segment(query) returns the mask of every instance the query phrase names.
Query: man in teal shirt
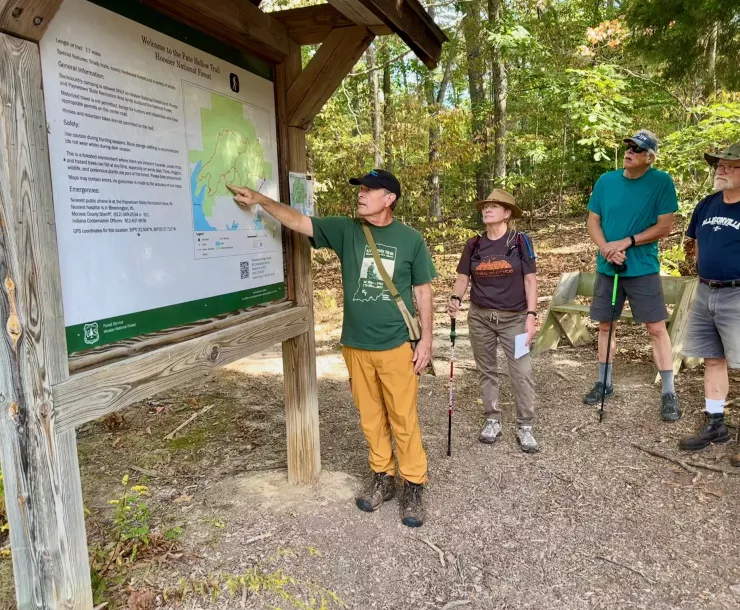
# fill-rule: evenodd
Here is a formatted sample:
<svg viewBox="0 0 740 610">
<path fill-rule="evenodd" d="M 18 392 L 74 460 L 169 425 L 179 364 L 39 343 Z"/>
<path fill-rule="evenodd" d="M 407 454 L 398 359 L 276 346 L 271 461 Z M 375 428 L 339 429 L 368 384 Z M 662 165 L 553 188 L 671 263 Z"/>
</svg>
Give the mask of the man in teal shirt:
<svg viewBox="0 0 740 610">
<path fill-rule="evenodd" d="M 621 170 L 608 172 L 600 177 L 595 186 L 589 204 L 588 228 L 591 239 L 598 246 L 597 277 L 590 313 L 592 319 L 599 322 L 598 348 L 600 367 L 598 380 L 593 388 L 583 399 L 586 404 L 593 405 L 612 394 L 611 371 L 616 345 L 614 338 L 610 352 L 610 362 L 606 362 L 613 284 L 616 266 L 625 264 L 626 268 L 619 276 L 615 321 L 620 316 L 627 298 L 630 303 L 634 321 L 645 324 L 651 339 L 654 357 L 662 378 L 662 418 L 666 421 L 676 421 L 682 416 L 674 385 L 672 348 L 665 322 L 668 316 L 663 295 L 658 254 L 658 240 L 671 233 L 678 205 L 675 187 L 670 175 L 652 167 L 658 150 L 658 141 L 654 134 L 642 129 L 632 137 L 624 140 L 627 145 Z"/>
<path fill-rule="evenodd" d="M 422 488 L 427 481 L 427 458 L 422 443 L 418 414 L 418 374 L 425 370 L 432 357 L 433 304 L 431 281 L 437 274 L 422 235 L 418 231 L 394 219 L 393 212 L 401 195 L 400 183 L 391 173 L 377 169 L 362 177 L 350 179 L 350 184 L 360 187 L 357 198 L 358 219 L 336 216 L 320 218 L 310 217 L 245 187 L 229 187 L 236 193 L 235 202 L 245 206 L 257 204 L 287 228 L 308 236 L 313 247 L 334 249 L 341 261 L 344 293 L 344 315 L 341 339 L 343 355 L 348 368 L 353 399 L 360 415 L 360 422 L 368 444 L 371 476 L 366 489 L 356 499 L 357 507 L 366 512 L 375 511 L 395 494 L 395 462 L 391 432 L 394 438 L 399 471 L 403 481 L 402 524 L 416 528 L 423 524 Z M 399 307 L 382 278 L 382 274 L 364 229 L 369 229 L 382 268 L 391 279 L 407 310 L 414 315 L 414 298 L 419 308 L 422 337 L 412 349 L 408 328 Z"/>
</svg>

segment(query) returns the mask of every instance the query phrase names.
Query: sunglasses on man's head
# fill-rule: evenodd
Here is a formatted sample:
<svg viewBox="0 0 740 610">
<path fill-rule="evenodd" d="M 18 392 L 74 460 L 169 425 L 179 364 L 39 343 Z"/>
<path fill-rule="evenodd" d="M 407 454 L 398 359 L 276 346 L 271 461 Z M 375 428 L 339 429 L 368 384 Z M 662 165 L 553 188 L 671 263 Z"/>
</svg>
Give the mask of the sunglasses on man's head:
<svg viewBox="0 0 740 610">
<path fill-rule="evenodd" d="M 626 150 L 631 151 L 638 154 L 645 152 L 647 150 L 635 144 L 628 144 L 626 148 Z"/>
</svg>

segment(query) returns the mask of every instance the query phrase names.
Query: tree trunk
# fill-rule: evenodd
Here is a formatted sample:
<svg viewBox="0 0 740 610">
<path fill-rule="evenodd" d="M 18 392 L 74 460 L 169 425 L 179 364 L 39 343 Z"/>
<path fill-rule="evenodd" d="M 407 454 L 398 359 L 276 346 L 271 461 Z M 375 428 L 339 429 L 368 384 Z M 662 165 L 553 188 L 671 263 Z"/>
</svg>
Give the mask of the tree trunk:
<svg viewBox="0 0 740 610">
<path fill-rule="evenodd" d="M 372 123 L 374 154 L 374 168 L 380 168 L 383 166 L 383 158 L 381 144 L 381 125 L 378 72 L 376 66 L 375 44 L 371 44 L 366 52 L 367 58 L 369 84 L 372 97 Z"/>
<path fill-rule="evenodd" d="M 383 123 L 384 127 L 383 134 L 385 169 L 391 172 L 393 171 L 393 152 L 391 136 L 392 130 L 392 98 L 391 75 L 391 68 L 389 59 L 387 56 L 384 60 L 383 77 Z"/>
<path fill-rule="evenodd" d="M 487 147 L 485 127 L 485 97 L 483 80 L 484 70 L 484 62 L 481 50 L 481 24 L 479 7 L 477 1 L 464 3 L 463 8 L 465 14 L 462 20 L 462 26 L 465 39 L 469 93 L 471 105 L 471 125 L 472 139 L 476 145 L 482 147 L 484 152 L 483 159 L 476 169 L 476 194 L 479 199 L 484 199 L 489 193 L 485 168 L 485 151 Z"/>
<path fill-rule="evenodd" d="M 717 47 L 719 32 L 719 23 L 715 22 L 710 34 L 708 46 L 707 76 L 707 80 L 705 88 L 705 99 L 716 93 L 717 89 L 716 71 Z"/>
<path fill-rule="evenodd" d="M 430 218 L 440 219 L 442 215 L 439 179 L 439 172 L 436 166 L 438 158 L 437 142 L 441 134 L 436 118 L 437 111 L 434 87 L 434 82 L 431 77 L 431 74 L 427 74 L 424 84 L 427 104 L 427 112 L 429 123 L 428 146 L 428 159 L 430 171 L 428 178 L 428 184 L 430 193 L 429 214 Z"/>
<path fill-rule="evenodd" d="M 493 93 L 494 119 L 494 145 L 492 169 L 494 182 L 500 185 L 504 183 L 506 176 L 506 145 L 505 140 L 507 127 L 506 126 L 508 87 L 508 80 L 505 62 L 500 45 L 494 45 L 492 51 L 492 73 L 491 77 Z M 489 14 L 489 22 L 492 29 L 497 29 L 502 23 L 502 8 L 504 0 L 488 0 Z"/>
<path fill-rule="evenodd" d="M 562 214 L 562 209 L 563 195 L 565 176 L 565 168 L 567 152 L 567 138 L 568 116 L 566 116 L 563 126 L 563 134 L 562 157 L 561 162 L 560 183 L 557 210 L 558 227 L 560 225 Z"/>
<path fill-rule="evenodd" d="M 426 91 L 430 124 L 429 129 L 429 151 L 428 155 L 430 170 L 428 181 L 431 196 L 429 210 L 429 217 L 440 219 L 442 215 L 440 181 L 440 174 L 437 166 L 439 154 L 437 145 L 441 135 L 441 127 L 439 123 L 438 114 L 443 104 L 451 77 L 452 68 L 455 56 L 456 39 L 452 39 L 448 60 L 445 65 L 443 77 L 438 90 L 435 95 L 433 79 L 428 78 L 426 84 Z M 432 7 L 430 13 L 434 19 Z"/>
</svg>

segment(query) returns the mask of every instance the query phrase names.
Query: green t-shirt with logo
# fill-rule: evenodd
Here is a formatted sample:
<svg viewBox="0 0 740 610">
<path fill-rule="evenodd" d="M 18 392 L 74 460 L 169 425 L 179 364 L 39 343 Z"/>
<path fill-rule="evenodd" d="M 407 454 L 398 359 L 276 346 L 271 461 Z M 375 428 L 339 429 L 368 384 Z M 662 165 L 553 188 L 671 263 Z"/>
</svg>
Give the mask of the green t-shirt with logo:
<svg viewBox="0 0 740 610">
<path fill-rule="evenodd" d="M 641 233 L 658 222 L 658 216 L 673 213 L 678 210 L 677 196 L 673 181 L 669 174 L 651 167 L 644 175 L 637 179 L 626 178 L 622 170 L 616 170 L 603 174 L 596 183 L 587 208 L 601 217 L 601 226 L 607 242 L 617 241 Z M 626 260 L 627 270 L 623 275 L 627 278 L 659 273 L 658 242 L 629 247 L 626 251 Z M 598 253 L 597 272 L 608 275 L 614 275 L 614 268 Z"/>
<path fill-rule="evenodd" d="M 359 220 L 346 217 L 312 218 L 314 236 L 309 240 L 314 248 L 330 248 L 336 252 L 341 262 L 344 293 L 344 316 L 341 343 L 346 346 L 359 349 L 378 351 L 396 348 L 409 340 L 408 330 L 396 303 L 391 296 L 376 265 Z M 369 225 L 384 266 L 411 313 L 415 313 L 413 302 L 413 287 L 429 283 L 437 274 L 430 254 L 420 232 L 394 219 L 391 224 L 383 227 Z"/>
</svg>

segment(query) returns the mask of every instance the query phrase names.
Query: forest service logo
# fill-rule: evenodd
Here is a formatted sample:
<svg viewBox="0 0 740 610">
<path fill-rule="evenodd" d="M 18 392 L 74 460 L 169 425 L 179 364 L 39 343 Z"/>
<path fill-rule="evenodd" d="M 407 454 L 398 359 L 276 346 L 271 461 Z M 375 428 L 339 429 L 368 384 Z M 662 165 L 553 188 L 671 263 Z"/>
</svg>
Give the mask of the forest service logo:
<svg viewBox="0 0 740 610">
<path fill-rule="evenodd" d="M 98 342 L 100 338 L 99 335 L 98 325 L 95 321 L 95 323 L 87 324 L 84 325 L 84 342 L 89 345 L 93 345 Z"/>
</svg>

